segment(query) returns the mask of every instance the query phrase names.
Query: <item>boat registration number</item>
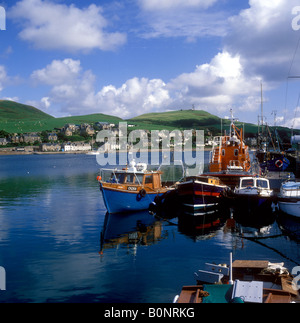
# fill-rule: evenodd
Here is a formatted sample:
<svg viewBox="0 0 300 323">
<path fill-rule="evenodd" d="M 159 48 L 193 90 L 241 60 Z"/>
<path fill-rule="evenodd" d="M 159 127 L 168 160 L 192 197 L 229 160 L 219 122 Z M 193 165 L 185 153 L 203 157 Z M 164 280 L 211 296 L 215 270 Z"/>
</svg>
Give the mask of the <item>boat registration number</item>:
<svg viewBox="0 0 300 323">
<path fill-rule="evenodd" d="M 127 189 L 129 191 L 137 191 L 137 187 L 133 186 L 128 186 Z"/>
</svg>

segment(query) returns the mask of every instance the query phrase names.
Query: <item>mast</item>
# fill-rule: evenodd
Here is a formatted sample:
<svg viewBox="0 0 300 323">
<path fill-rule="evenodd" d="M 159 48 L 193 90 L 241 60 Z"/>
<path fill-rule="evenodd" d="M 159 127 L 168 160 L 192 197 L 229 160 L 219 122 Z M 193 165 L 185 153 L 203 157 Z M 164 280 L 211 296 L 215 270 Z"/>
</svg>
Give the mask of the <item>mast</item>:
<svg viewBox="0 0 300 323">
<path fill-rule="evenodd" d="M 263 118 L 263 85 L 261 82 L 261 124 L 263 128 L 263 121 L 264 123 Z"/>
</svg>

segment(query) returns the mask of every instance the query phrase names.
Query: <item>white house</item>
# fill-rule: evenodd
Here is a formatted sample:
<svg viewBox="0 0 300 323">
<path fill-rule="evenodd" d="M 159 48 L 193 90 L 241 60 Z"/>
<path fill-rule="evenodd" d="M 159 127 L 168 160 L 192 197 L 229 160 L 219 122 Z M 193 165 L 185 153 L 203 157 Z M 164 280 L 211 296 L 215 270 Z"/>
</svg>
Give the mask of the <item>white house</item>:
<svg viewBox="0 0 300 323">
<path fill-rule="evenodd" d="M 69 143 L 71 144 L 67 144 L 63 145 L 63 149 L 65 152 L 72 151 L 91 151 L 92 149 L 91 145 L 90 144 L 82 143 Z"/>
</svg>

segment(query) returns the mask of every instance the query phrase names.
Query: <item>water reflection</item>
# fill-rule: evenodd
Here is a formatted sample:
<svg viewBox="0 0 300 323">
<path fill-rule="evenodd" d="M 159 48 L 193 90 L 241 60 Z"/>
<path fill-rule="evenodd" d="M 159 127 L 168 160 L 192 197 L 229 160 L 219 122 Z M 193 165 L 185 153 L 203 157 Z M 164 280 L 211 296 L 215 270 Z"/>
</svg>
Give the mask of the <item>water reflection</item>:
<svg viewBox="0 0 300 323">
<path fill-rule="evenodd" d="M 111 214 L 107 213 L 105 217 L 103 229 L 100 240 L 100 254 L 104 253 L 106 249 L 117 248 L 123 245 L 126 246 L 136 252 L 138 246 L 148 246 L 156 243 L 164 238 L 163 233 L 162 222 L 157 220 L 156 218 L 147 211 L 143 211 L 130 214 Z"/>
<path fill-rule="evenodd" d="M 234 209 L 230 209 L 231 215 L 232 218 L 241 226 L 253 228 L 257 230 L 259 230 L 265 227 L 271 226 L 275 221 L 276 217 L 276 213 L 273 210 L 262 212 L 257 211 L 256 213 L 243 213 L 238 211 L 233 208 Z"/>
<path fill-rule="evenodd" d="M 282 217 L 265 227 L 256 226 L 235 215 L 227 214 L 224 209 L 213 217 L 208 215 L 197 219 L 185 217 L 178 209 L 165 216 L 156 217 L 146 211 L 134 214 L 120 215 L 107 215 L 96 178 L 99 168 L 94 157 L 90 156 L 32 156 L 0 158 L 0 265 L 6 268 L 7 276 L 7 291 L 0 294 L 0 302 L 67 302 L 71 301 L 94 302 L 169 302 L 182 286 L 194 282 L 192 273 L 207 262 L 224 263 L 228 261 L 228 254 L 233 250 L 235 259 L 254 259 L 280 262 L 285 256 L 287 268 L 292 267 L 300 260 L 299 235 L 299 224 Z M 99 255 L 99 248 L 103 251 L 103 255 Z"/>
<path fill-rule="evenodd" d="M 292 239 L 298 242 L 300 242 L 300 219 L 288 215 L 281 212 L 278 212 L 277 222 L 279 226 L 283 233 Z"/>
<path fill-rule="evenodd" d="M 221 212 L 217 211 L 212 213 L 204 213 L 200 216 L 192 216 L 184 212 L 179 215 L 178 220 L 178 231 L 184 234 L 192 239 L 192 240 L 197 241 L 211 238 L 215 236 L 218 230 L 222 228 L 224 225 L 228 216 L 227 212 Z"/>
</svg>

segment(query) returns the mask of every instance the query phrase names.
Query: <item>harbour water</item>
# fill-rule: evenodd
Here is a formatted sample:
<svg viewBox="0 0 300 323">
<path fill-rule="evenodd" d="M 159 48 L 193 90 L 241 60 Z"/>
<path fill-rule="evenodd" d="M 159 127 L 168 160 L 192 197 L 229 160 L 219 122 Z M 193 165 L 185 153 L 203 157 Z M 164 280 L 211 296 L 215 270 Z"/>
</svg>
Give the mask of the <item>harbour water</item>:
<svg viewBox="0 0 300 323">
<path fill-rule="evenodd" d="M 278 219 L 261 229 L 225 221 L 209 231 L 202 229 L 195 230 L 181 225 L 176 217 L 169 219 L 159 219 L 144 211 L 136 214 L 107 216 L 105 208 L 96 178 L 99 167 L 94 156 L 82 155 L 31 155 L 0 157 L 0 266 L 6 269 L 6 291 L 0 291 L 0 302 L 90 302 L 113 303 L 162 303 L 171 302 L 183 285 L 191 285 L 195 283 L 193 273 L 207 262 L 216 263 L 229 263 L 229 253 L 233 252 L 233 259 L 266 260 L 273 262 L 284 262 L 289 271 L 300 264 L 300 223 L 291 219 Z"/>
</svg>

